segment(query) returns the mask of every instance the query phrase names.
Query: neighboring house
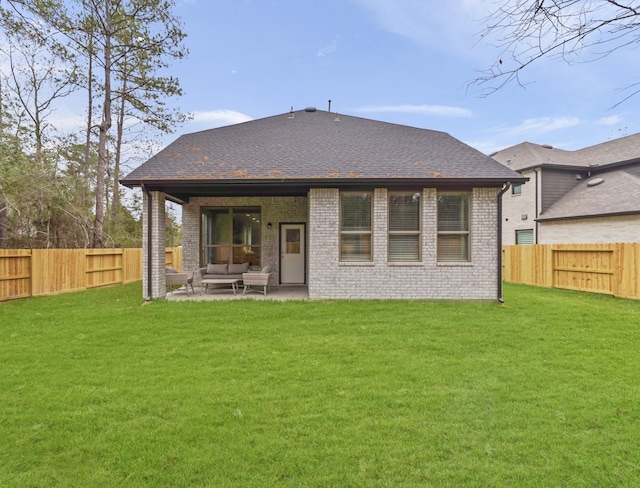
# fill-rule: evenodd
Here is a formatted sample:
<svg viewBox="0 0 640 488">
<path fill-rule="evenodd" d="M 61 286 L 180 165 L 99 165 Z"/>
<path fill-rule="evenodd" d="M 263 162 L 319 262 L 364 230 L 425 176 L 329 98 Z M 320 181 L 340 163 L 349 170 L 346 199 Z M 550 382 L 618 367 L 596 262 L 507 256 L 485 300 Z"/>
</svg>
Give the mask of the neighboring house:
<svg viewBox="0 0 640 488">
<path fill-rule="evenodd" d="M 126 186 L 143 188 L 144 295 L 147 299 L 165 297 L 164 248 L 165 198 L 182 205 L 183 245 L 183 270 L 192 271 L 210 263 L 249 263 L 253 268 L 272 267 L 271 285 L 307 284 L 310 298 L 500 299 L 500 193 L 508 182 L 523 183 L 527 179 L 445 133 L 387 123 L 308 108 L 239 124 L 183 135 L 120 181 Z"/>
<path fill-rule="evenodd" d="M 495 160 L 529 178 L 527 184 L 515 185 L 503 197 L 503 244 L 560 243 L 595 243 L 636 242 L 640 240 L 640 133 L 574 151 L 567 151 L 526 142 L 500 151 L 492 155 Z"/>
</svg>

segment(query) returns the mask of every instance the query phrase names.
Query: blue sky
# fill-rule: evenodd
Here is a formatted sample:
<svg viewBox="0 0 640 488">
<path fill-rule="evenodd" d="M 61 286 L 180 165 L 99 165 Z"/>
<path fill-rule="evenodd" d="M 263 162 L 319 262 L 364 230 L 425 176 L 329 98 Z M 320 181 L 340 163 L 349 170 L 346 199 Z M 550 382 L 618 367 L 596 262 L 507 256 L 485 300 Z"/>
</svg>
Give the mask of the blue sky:
<svg viewBox="0 0 640 488">
<path fill-rule="evenodd" d="M 511 84 L 486 98 L 480 97 L 478 87 L 467 91 L 467 84 L 496 59 L 498 49 L 479 41 L 478 33 L 491 2 L 479 0 L 449 0 L 445 2 L 407 0 L 179 0 L 176 13 L 183 19 L 190 56 L 171 70 L 180 80 L 186 95 L 178 102 L 181 109 L 194 113 L 194 120 L 177 130 L 179 134 L 282 113 L 311 106 L 326 110 L 330 98 L 334 112 L 443 131 L 488 154 L 525 140 L 571 150 L 640 132 L 640 95 L 614 108 L 627 92 L 621 91 L 640 77 L 640 68 L 632 50 L 623 51 L 599 61 L 571 65 L 552 59 L 541 61 L 523 74 L 526 88 Z"/>
</svg>

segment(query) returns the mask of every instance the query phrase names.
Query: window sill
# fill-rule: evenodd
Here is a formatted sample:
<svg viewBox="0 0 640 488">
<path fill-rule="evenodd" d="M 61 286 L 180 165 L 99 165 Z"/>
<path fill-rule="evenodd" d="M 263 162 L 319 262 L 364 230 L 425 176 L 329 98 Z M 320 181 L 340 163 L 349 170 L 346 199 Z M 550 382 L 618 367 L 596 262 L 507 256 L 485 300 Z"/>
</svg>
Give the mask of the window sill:
<svg viewBox="0 0 640 488">
<path fill-rule="evenodd" d="M 358 267 L 372 267 L 376 264 L 372 261 L 341 261 L 337 264 L 340 266 L 344 266 L 349 267 L 353 266 Z"/>
<path fill-rule="evenodd" d="M 469 261 L 463 262 L 452 261 L 448 262 L 437 262 L 436 265 L 438 267 L 472 267 L 474 266 L 472 262 L 467 262 Z"/>
<path fill-rule="evenodd" d="M 421 261 L 388 261 L 386 266 L 393 267 L 423 267 L 424 265 L 425 264 Z"/>
</svg>

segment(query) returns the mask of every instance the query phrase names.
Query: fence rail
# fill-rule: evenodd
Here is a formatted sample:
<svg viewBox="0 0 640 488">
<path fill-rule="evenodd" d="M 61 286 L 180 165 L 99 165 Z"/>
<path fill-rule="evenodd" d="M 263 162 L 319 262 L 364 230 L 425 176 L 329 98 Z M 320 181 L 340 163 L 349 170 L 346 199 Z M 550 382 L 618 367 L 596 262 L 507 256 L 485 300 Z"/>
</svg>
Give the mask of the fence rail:
<svg viewBox="0 0 640 488">
<path fill-rule="evenodd" d="M 49 295 L 135 281 L 142 279 L 142 249 L 55 249 L 9 250 L 0 249 L 0 301 L 36 296 Z M 166 264 L 179 270 L 182 266 L 182 247 L 166 248 Z"/>
<path fill-rule="evenodd" d="M 640 243 L 617 243 L 611 244 L 519 245 L 507 246 L 503 247 L 503 277 L 504 281 L 540 286 L 609 294 L 620 297 L 640 299 Z"/>
</svg>

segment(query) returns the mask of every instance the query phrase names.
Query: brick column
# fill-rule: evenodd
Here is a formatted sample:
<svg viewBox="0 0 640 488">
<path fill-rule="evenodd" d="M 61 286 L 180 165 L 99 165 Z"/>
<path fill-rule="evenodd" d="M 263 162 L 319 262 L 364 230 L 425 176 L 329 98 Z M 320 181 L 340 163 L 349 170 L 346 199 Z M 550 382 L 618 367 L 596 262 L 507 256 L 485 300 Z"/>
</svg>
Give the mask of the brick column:
<svg viewBox="0 0 640 488">
<path fill-rule="evenodd" d="M 143 191 L 143 285 L 142 294 L 145 299 L 165 298 L 166 294 L 166 278 L 165 269 L 166 265 L 165 210 L 165 200 L 163 192 L 151 191 L 151 211 L 149 211 L 149 196 Z M 151 265 L 151 287 L 149 287 L 149 265 Z M 149 234 L 149 217 L 151 221 L 151 228 Z M 148 256 L 151 251 L 151 257 Z"/>
<path fill-rule="evenodd" d="M 183 255 L 183 272 L 194 272 L 194 281 L 199 284 L 201 276 L 197 271 L 200 265 L 200 204 L 189 203 L 182 206 L 182 233 Z"/>
</svg>

